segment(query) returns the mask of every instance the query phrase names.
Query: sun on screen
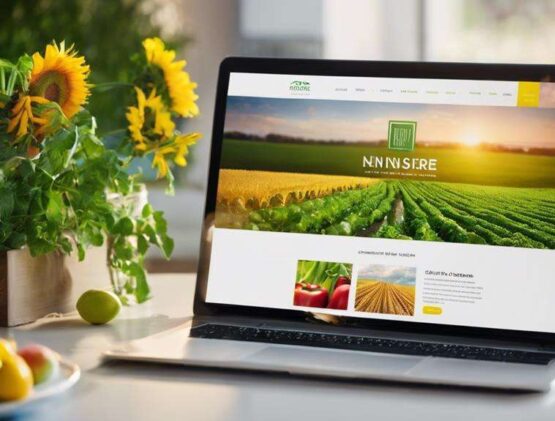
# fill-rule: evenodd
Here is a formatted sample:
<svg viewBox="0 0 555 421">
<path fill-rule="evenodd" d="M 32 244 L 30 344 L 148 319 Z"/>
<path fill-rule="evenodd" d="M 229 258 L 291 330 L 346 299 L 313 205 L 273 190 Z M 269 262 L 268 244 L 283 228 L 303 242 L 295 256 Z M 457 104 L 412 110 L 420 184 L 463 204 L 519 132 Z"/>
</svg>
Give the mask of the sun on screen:
<svg viewBox="0 0 555 421">
<path fill-rule="evenodd" d="M 475 133 L 466 133 L 462 138 L 462 143 L 467 146 L 469 147 L 473 147 L 477 146 L 481 143 L 481 139 L 479 135 Z"/>
</svg>

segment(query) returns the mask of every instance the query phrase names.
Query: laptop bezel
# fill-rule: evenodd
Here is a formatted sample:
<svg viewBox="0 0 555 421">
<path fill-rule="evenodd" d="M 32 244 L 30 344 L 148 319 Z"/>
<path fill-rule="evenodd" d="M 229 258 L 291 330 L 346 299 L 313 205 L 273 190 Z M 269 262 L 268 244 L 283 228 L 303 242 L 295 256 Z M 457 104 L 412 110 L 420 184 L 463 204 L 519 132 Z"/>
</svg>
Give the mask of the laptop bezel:
<svg viewBox="0 0 555 421">
<path fill-rule="evenodd" d="M 495 64 L 415 62 L 355 61 L 229 57 L 222 61 L 219 71 L 214 115 L 207 188 L 194 302 L 194 316 L 231 316 L 300 321 L 307 320 L 308 313 L 302 311 L 213 303 L 206 302 L 206 295 L 210 262 L 211 230 L 213 225 L 224 128 L 229 78 L 231 72 L 331 76 L 382 77 L 508 81 L 536 81 L 551 82 L 555 81 L 555 65 Z M 549 346 L 555 346 L 555 333 L 530 331 L 500 329 L 377 319 L 349 317 L 341 320 L 345 323 L 346 330 L 350 326 L 364 328 L 447 336 L 484 338 L 506 340 Z"/>
</svg>

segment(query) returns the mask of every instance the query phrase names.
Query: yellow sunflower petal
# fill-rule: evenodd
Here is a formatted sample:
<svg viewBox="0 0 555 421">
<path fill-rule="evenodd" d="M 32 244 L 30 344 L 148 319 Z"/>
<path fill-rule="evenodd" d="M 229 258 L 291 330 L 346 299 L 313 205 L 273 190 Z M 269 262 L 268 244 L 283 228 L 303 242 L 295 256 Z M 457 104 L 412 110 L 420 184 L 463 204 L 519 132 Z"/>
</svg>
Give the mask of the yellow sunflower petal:
<svg viewBox="0 0 555 421">
<path fill-rule="evenodd" d="M 139 151 L 146 151 L 147 149 L 147 145 L 143 142 L 137 142 L 134 146 L 135 149 Z"/>
<path fill-rule="evenodd" d="M 39 104 L 46 104 L 50 102 L 50 101 L 45 98 L 38 96 L 31 96 L 30 99 L 33 102 Z"/>
<path fill-rule="evenodd" d="M 175 125 L 171 117 L 171 113 L 163 110 L 157 110 L 155 120 L 155 125 L 154 129 L 155 133 L 162 135 L 166 137 L 171 137 L 175 129 Z"/>
<path fill-rule="evenodd" d="M 20 113 L 25 107 L 27 103 L 28 99 L 28 96 L 24 96 L 20 98 L 19 98 L 15 105 L 11 111 L 13 116 L 14 115 Z"/>
<path fill-rule="evenodd" d="M 137 96 L 138 109 L 141 110 L 143 110 L 145 106 L 146 101 L 146 97 L 143 91 L 137 87 L 135 87 L 135 89 Z"/>
<path fill-rule="evenodd" d="M 41 125 L 45 125 L 49 123 L 49 120 L 45 118 L 36 117 L 32 117 L 31 120 L 34 124 Z"/>
<path fill-rule="evenodd" d="M 29 96 L 20 97 L 11 111 L 11 117 L 7 128 L 7 132 L 11 133 L 17 128 L 18 128 L 15 135 L 17 138 L 26 134 L 29 132 L 30 125 L 29 123 L 33 121 L 34 115 L 31 106 L 31 100 Z"/>
<path fill-rule="evenodd" d="M 16 136 L 19 137 L 25 135 L 28 131 L 29 115 L 27 112 L 23 112 L 22 114 L 21 112 L 21 117 L 19 125 L 19 129 L 17 132 Z"/>
<path fill-rule="evenodd" d="M 176 139 L 176 144 L 180 146 L 189 146 L 194 144 L 203 136 L 199 133 L 193 132 L 195 133 L 191 133 L 183 135 L 179 135 Z"/>
<path fill-rule="evenodd" d="M 21 119 L 22 114 L 20 113 L 14 117 L 10 119 L 7 129 L 8 134 L 9 133 L 13 132 L 13 131 L 18 124 Z"/>
<path fill-rule="evenodd" d="M 33 65 L 33 70 L 36 72 L 42 72 L 42 71 L 44 64 L 44 60 L 40 53 L 37 52 L 32 55 Z"/>
<path fill-rule="evenodd" d="M 187 162 L 185 158 L 185 155 L 176 155 L 176 157 L 174 159 L 175 164 L 180 165 L 178 166 L 184 167 L 186 166 Z"/>
<path fill-rule="evenodd" d="M 167 175 L 169 168 L 166 160 L 163 153 L 156 151 L 153 159 L 152 166 L 153 168 L 157 168 L 158 172 L 158 177 L 164 177 Z"/>
</svg>

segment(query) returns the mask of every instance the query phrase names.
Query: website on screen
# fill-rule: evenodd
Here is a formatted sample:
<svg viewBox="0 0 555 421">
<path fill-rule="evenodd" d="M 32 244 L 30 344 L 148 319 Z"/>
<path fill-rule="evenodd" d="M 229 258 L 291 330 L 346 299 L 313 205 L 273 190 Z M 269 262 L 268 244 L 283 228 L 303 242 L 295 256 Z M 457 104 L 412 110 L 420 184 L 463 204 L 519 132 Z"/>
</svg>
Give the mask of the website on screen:
<svg viewBox="0 0 555 421">
<path fill-rule="evenodd" d="M 555 84 L 523 81 L 503 81 L 343 77 L 231 73 L 229 83 L 207 296 L 207 302 L 318 312 L 342 316 L 546 332 L 555 331 Z"/>
</svg>

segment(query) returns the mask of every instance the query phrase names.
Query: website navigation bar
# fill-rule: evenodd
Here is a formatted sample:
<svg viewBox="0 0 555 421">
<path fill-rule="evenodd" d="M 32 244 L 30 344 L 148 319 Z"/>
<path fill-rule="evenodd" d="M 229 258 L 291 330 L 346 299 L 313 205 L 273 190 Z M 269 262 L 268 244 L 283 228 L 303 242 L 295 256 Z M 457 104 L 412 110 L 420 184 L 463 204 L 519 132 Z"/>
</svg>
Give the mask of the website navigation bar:
<svg viewBox="0 0 555 421">
<path fill-rule="evenodd" d="M 231 73 L 228 92 L 230 96 L 245 96 L 260 97 L 358 101 L 406 103 L 500 106 L 506 107 L 527 106 L 539 106 L 540 82 L 497 81 L 485 80 L 423 79 L 378 78 L 370 77 L 342 77 L 270 74 Z"/>
</svg>

